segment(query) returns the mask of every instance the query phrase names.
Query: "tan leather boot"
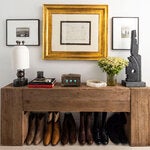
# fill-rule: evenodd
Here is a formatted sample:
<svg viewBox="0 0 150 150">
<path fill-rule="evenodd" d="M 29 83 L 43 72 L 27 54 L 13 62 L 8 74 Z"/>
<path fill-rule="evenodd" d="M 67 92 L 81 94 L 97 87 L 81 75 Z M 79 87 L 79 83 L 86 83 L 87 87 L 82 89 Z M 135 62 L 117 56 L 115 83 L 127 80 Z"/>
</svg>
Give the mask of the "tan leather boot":
<svg viewBox="0 0 150 150">
<path fill-rule="evenodd" d="M 54 117 L 53 130 L 52 140 L 51 144 L 54 146 L 57 145 L 60 139 L 60 113 L 58 112 L 54 112 Z"/>
<path fill-rule="evenodd" d="M 26 143 L 27 145 L 31 145 L 33 141 L 35 135 L 36 129 L 36 114 L 34 113 L 30 113 L 29 120 L 29 127 L 28 134 L 26 139 Z"/>
<path fill-rule="evenodd" d="M 44 136 L 43 140 L 43 144 L 46 146 L 50 144 L 52 136 L 52 125 L 53 121 L 52 123 L 53 115 L 53 113 L 52 112 L 48 112 L 48 114 L 46 122 Z"/>
<path fill-rule="evenodd" d="M 45 114 L 44 113 L 41 113 L 37 114 L 37 129 L 35 137 L 33 143 L 36 145 L 40 143 L 43 139 L 44 126 L 45 118 Z"/>
</svg>

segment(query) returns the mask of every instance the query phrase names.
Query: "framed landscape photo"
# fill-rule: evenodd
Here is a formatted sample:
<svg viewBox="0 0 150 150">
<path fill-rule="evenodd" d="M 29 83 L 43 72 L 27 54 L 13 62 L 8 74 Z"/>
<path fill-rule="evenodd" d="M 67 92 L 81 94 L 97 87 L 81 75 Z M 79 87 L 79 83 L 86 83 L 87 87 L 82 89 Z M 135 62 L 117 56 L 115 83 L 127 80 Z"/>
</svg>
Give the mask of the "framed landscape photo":
<svg viewBox="0 0 150 150">
<path fill-rule="evenodd" d="M 108 30 L 107 32 L 108 20 L 108 5 L 56 5 L 44 4 L 43 7 L 43 59 L 50 60 L 57 60 L 55 59 L 64 60 L 97 60 L 101 57 L 107 57 L 107 38 Z"/>
<path fill-rule="evenodd" d="M 113 17 L 112 20 L 112 49 L 115 50 L 128 50 L 130 49 L 131 41 L 131 32 L 132 30 L 136 30 L 137 36 L 137 40 L 139 43 L 139 17 Z"/>
<path fill-rule="evenodd" d="M 6 22 L 6 45 L 8 46 L 12 46 L 17 45 L 16 41 L 24 41 L 25 43 L 25 45 L 30 46 L 39 46 L 40 44 L 40 20 L 38 19 L 7 19 Z"/>
</svg>

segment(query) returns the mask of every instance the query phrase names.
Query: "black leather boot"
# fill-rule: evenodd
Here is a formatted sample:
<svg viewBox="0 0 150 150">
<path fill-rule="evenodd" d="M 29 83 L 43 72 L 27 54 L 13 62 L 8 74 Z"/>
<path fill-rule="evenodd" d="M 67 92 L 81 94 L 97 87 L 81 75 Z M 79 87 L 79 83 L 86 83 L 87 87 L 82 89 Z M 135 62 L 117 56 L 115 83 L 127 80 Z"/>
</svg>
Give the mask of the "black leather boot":
<svg viewBox="0 0 150 150">
<path fill-rule="evenodd" d="M 101 144 L 101 137 L 100 130 L 101 116 L 99 115 L 102 115 L 98 112 L 94 112 L 94 119 L 93 132 L 93 136 L 94 140 L 97 145 Z"/>
<path fill-rule="evenodd" d="M 120 143 L 124 144 L 128 143 L 128 141 L 125 131 L 124 127 L 127 121 L 125 115 L 125 113 L 121 112 L 123 113 L 115 113 L 109 118 L 107 122 L 108 134 L 110 139 L 114 144 L 118 144 Z"/>
<path fill-rule="evenodd" d="M 85 130 L 85 113 L 84 112 L 80 112 L 80 123 L 79 132 L 78 140 L 80 144 L 80 145 L 84 145 L 86 143 Z"/>
<path fill-rule="evenodd" d="M 107 128 L 106 117 L 107 119 L 107 112 L 102 112 L 102 114 L 101 112 L 102 116 L 101 129 L 101 142 L 103 145 L 107 145 L 109 141 L 108 137 Z"/>
</svg>

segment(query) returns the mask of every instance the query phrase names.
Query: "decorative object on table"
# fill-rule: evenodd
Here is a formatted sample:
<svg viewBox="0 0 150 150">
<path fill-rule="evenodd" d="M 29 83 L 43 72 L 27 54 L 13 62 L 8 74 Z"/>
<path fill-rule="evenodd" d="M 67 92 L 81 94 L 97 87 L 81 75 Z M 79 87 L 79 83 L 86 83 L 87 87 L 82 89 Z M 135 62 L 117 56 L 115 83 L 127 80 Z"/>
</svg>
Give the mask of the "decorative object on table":
<svg viewBox="0 0 150 150">
<path fill-rule="evenodd" d="M 69 73 L 71 74 L 63 74 L 61 77 L 61 84 L 62 86 L 71 87 L 76 87 L 80 86 L 81 78 L 80 80 L 81 76 L 80 74 L 75 74 Z"/>
<path fill-rule="evenodd" d="M 98 61 L 98 66 L 103 69 L 103 72 L 104 70 L 107 74 L 107 85 L 109 86 L 113 86 L 117 84 L 117 80 L 116 75 L 119 74 L 119 73 L 122 69 L 128 65 L 128 61 L 122 58 L 118 57 L 108 57 L 106 58 L 100 58 Z"/>
<path fill-rule="evenodd" d="M 28 69 L 29 67 L 29 51 L 27 47 L 25 46 L 24 45 L 24 41 L 22 41 L 22 46 L 21 44 L 20 46 L 21 42 L 19 41 L 15 41 L 17 42 L 17 46 L 14 47 L 12 53 L 13 68 L 17 69 L 17 76 L 18 78 L 13 81 L 13 86 L 17 87 L 24 86 L 28 84 L 28 80 L 29 79 L 25 78 L 25 69 Z"/>
<path fill-rule="evenodd" d="M 131 33 L 131 30 L 136 30 L 137 32 L 137 39 L 139 39 L 139 17 L 113 17 L 112 20 L 112 49 L 115 50 L 130 50 Z"/>
<path fill-rule="evenodd" d="M 25 41 L 25 45 L 28 46 L 39 46 L 40 44 L 40 20 L 38 19 L 7 19 L 6 22 L 6 45 L 8 46 L 12 46 L 16 45 L 16 41 L 18 40 L 19 41 Z"/>
<path fill-rule="evenodd" d="M 28 87 L 31 88 L 50 88 L 54 87 L 54 86 L 56 82 L 56 78 L 45 78 L 44 76 L 44 72 L 42 71 L 37 71 L 37 77 L 28 83 Z"/>
<path fill-rule="evenodd" d="M 34 79 L 28 83 L 28 87 L 31 88 L 53 88 L 56 82 L 56 79 L 54 78 L 37 78 L 39 79 L 36 78 Z"/>
<path fill-rule="evenodd" d="M 106 87 L 107 85 L 107 83 L 102 81 L 96 80 L 87 80 L 86 83 L 87 86 L 94 87 L 98 87 L 96 88 L 102 87 Z"/>
<path fill-rule="evenodd" d="M 139 48 L 136 37 L 136 30 L 132 30 L 131 37 L 131 55 L 132 56 L 128 57 L 129 61 L 129 65 L 126 68 L 126 79 L 122 81 L 122 85 L 129 87 L 145 87 L 146 85 L 146 83 L 141 81 L 141 57 L 138 53 Z"/>
<path fill-rule="evenodd" d="M 108 29 L 107 31 L 108 23 L 108 5 L 60 5 L 44 4 L 43 7 L 43 54 L 42 58 L 48 60 L 57 60 L 55 59 L 64 60 L 98 60 L 98 58 L 107 56 L 107 42 L 108 42 L 107 38 Z"/>
</svg>

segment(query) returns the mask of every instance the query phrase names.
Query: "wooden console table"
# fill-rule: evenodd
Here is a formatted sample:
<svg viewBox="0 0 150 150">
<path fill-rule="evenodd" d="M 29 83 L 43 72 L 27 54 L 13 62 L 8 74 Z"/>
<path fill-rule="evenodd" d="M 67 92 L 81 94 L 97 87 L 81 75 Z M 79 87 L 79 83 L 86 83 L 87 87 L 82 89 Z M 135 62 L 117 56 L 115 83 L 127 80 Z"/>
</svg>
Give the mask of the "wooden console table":
<svg viewBox="0 0 150 150">
<path fill-rule="evenodd" d="M 117 86 L 98 88 L 87 87 L 84 83 L 79 87 L 61 87 L 58 83 L 54 88 L 48 89 L 40 88 L 17 87 L 13 87 L 11 84 L 6 86 L 1 89 L 1 123 L 2 127 L 1 136 L 1 141 L 2 145 L 22 145 L 24 141 L 23 136 L 23 111 L 37 111 L 41 112 L 48 111 L 73 112 L 104 112 L 129 112 L 128 131 L 129 138 L 131 146 L 146 146 L 150 145 L 150 88 L 129 88 L 121 86 Z"/>
</svg>

